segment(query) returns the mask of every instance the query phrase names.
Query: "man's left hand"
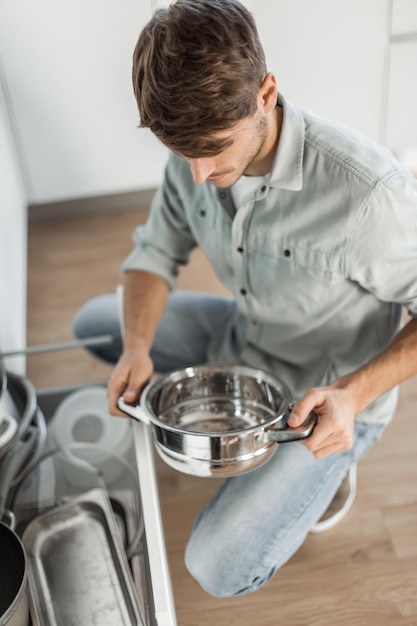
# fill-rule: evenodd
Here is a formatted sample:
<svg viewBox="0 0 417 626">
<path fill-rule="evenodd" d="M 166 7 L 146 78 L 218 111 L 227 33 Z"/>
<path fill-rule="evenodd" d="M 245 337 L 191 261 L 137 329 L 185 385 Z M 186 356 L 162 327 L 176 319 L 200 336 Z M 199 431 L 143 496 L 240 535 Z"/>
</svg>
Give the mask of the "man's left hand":
<svg viewBox="0 0 417 626">
<path fill-rule="evenodd" d="M 337 452 L 342 452 L 351 449 L 353 442 L 354 423 L 356 412 L 356 408 L 351 395 L 346 389 L 342 389 L 332 386 L 309 389 L 299 401 L 295 404 L 288 421 L 289 427 L 296 427 L 301 425 L 312 411 L 318 415 L 319 419 L 311 435 L 306 439 L 302 441 L 312 452 L 318 460 Z"/>
</svg>

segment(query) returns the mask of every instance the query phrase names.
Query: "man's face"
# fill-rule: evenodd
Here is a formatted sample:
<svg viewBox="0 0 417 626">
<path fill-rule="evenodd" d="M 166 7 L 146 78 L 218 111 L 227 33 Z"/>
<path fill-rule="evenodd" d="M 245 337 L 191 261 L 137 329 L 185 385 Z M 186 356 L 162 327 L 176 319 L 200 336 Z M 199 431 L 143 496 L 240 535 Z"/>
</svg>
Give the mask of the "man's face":
<svg viewBox="0 0 417 626">
<path fill-rule="evenodd" d="M 195 182 L 200 184 L 208 181 L 214 186 L 222 188 L 231 186 L 243 175 L 263 175 L 268 172 L 262 170 L 262 162 L 268 134 L 268 122 L 265 114 L 259 111 L 252 117 L 245 118 L 228 131 L 224 131 L 214 134 L 213 138 L 227 139 L 231 142 L 229 146 L 215 156 L 196 158 L 187 158 Z"/>
</svg>

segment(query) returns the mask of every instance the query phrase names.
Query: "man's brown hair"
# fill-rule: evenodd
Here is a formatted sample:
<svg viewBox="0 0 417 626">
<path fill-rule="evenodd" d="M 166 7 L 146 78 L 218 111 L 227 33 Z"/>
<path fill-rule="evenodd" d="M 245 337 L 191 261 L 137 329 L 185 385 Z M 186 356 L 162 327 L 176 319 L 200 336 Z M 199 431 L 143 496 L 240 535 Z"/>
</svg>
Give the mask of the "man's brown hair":
<svg viewBox="0 0 417 626">
<path fill-rule="evenodd" d="M 214 141 L 210 136 L 215 132 L 230 129 L 240 120 L 255 113 L 257 106 L 257 96 L 266 72 L 265 57 L 252 14 L 237 0 L 178 0 L 167 8 L 157 10 L 140 34 L 133 56 L 133 84 L 140 115 L 140 126 L 149 128 L 165 145 L 184 156 L 191 157 L 212 156 L 228 146 L 228 141 Z"/>
</svg>

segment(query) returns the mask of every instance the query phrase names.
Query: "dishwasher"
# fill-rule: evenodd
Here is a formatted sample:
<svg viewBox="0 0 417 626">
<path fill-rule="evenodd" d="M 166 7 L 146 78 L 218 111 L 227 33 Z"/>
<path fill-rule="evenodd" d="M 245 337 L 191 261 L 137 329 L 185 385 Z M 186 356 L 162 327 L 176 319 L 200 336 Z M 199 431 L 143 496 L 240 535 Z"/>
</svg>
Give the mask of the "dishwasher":
<svg viewBox="0 0 417 626">
<path fill-rule="evenodd" d="M 104 415 L 105 382 L 88 384 L 36 389 L 37 408 L 43 414 L 47 432 L 46 443 L 31 473 L 14 490 L 12 512 L 17 518 L 16 532 L 22 539 L 28 562 L 30 621 L 31 626 L 114 626 L 123 625 L 154 626 L 177 626 L 171 579 L 165 545 L 151 430 L 139 421 Z M 124 434 L 118 445 L 112 429 L 101 438 L 96 432 L 100 419 L 113 420 Z M 59 347 L 80 347 L 70 343 Z M 39 352 L 50 351 L 46 345 Z M 88 607 L 94 603 L 98 610 Z"/>
</svg>

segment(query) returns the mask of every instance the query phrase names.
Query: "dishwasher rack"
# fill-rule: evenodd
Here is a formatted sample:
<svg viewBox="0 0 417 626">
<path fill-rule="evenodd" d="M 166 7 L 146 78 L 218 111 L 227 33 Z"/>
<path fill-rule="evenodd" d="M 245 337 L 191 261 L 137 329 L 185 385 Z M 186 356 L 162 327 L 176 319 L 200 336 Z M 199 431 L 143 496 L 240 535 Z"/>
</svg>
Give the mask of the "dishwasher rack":
<svg viewBox="0 0 417 626">
<path fill-rule="evenodd" d="M 144 528 L 144 551 L 136 559 L 132 559 L 132 571 L 137 590 L 146 609 L 147 626 L 177 626 L 175 607 L 168 561 L 166 551 L 154 457 L 152 436 L 149 426 L 132 419 L 130 425 L 132 433 L 135 465 L 138 477 Z M 99 337 L 27 347 L 23 349 L 0 353 L 0 359 L 18 356 L 26 356 L 76 348 L 84 348 L 113 342 L 120 338 L 107 335 Z M 73 391 L 93 385 L 105 385 L 101 382 L 42 389 L 36 389 L 38 403 L 45 416 L 47 424 L 59 402 Z"/>
</svg>

